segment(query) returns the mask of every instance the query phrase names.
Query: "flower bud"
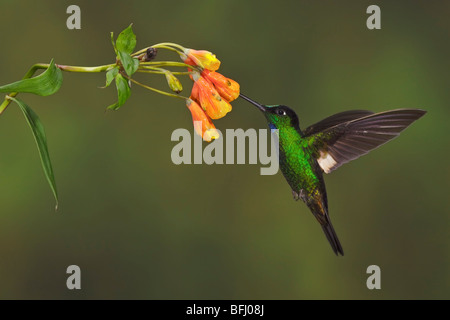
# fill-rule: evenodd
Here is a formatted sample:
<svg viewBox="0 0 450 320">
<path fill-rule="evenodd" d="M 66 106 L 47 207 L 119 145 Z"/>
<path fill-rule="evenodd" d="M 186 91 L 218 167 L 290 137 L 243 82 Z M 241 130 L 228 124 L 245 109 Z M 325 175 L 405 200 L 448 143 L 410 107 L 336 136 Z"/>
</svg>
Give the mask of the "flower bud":
<svg viewBox="0 0 450 320">
<path fill-rule="evenodd" d="M 166 79 L 171 90 L 177 93 L 180 93 L 183 89 L 181 83 L 178 78 L 173 75 L 174 74 L 169 71 L 166 71 L 165 73 Z"/>
</svg>

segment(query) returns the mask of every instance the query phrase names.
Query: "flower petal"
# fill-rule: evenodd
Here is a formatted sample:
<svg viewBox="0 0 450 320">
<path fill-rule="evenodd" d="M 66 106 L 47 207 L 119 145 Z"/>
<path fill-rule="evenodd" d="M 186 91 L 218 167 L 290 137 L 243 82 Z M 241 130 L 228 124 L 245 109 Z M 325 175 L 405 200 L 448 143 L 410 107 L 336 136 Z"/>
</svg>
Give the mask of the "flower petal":
<svg viewBox="0 0 450 320">
<path fill-rule="evenodd" d="M 192 61 L 190 61 L 186 59 L 184 61 L 185 63 L 192 64 L 189 62 L 193 61 L 196 65 L 209 70 L 214 71 L 220 68 L 220 61 L 217 59 L 215 55 L 208 51 L 204 50 L 185 49 L 184 54 Z"/>
<path fill-rule="evenodd" d="M 226 100 L 230 102 L 238 98 L 240 93 L 240 85 L 235 81 L 231 79 L 227 78 L 221 74 L 217 72 L 206 70 L 202 71 L 202 75 L 212 83 L 219 94 Z"/>
<path fill-rule="evenodd" d="M 213 119 L 218 119 L 223 117 L 232 110 L 232 106 L 224 99 L 220 95 L 211 83 L 203 77 L 199 77 L 194 85 L 198 91 L 198 101 L 209 117 Z"/>
<path fill-rule="evenodd" d="M 205 113 L 201 107 L 192 99 L 186 100 L 186 104 L 189 109 L 191 113 L 194 124 L 194 128 L 197 134 L 201 136 L 204 140 L 209 142 L 213 139 L 216 139 L 220 137 L 219 133 L 215 127 L 211 120 Z"/>
</svg>

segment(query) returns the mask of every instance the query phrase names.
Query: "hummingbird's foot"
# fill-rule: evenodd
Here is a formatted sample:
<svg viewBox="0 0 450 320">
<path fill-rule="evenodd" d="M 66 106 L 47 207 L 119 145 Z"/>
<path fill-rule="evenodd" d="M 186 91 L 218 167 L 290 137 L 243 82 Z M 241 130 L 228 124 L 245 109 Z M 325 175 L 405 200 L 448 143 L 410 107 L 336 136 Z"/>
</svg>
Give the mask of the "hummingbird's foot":
<svg viewBox="0 0 450 320">
<path fill-rule="evenodd" d="M 301 189 L 298 193 L 294 191 L 292 191 L 293 197 L 295 201 L 299 201 L 297 200 L 302 199 L 302 201 L 306 202 L 306 195 L 304 191 L 304 189 Z"/>
<path fill-rule="evenodd" d="M 306 194 L 304 190 L 305 189 L 301 189 L 299 195 L 299 196 L 302 200 L 302 201 L 306 203 L 307 197 L 306 198 Z"/>
</svg>

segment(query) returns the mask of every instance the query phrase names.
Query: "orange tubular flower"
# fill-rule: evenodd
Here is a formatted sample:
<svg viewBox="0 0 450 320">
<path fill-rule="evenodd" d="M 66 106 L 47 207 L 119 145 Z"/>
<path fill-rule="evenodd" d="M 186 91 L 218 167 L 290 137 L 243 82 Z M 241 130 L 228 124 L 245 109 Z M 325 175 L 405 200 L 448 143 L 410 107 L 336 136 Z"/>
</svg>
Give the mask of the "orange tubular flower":
<svg viewBox="0 0 450 320">
<path fill-rule="evenodd" d="M 203 76 L 212 83 L 217 91 L 221 96 L 221 97 L 230 102 L 238 98 L 240 93 L 240 88 L 239 84 L 235 81 L 231 79 L 227 78 L 221 74 L 217 72 L 211 71 L 205 69 L 202 73 L 202 77 Z"/>
<path fill-rule="evenodd" d="M 196 66 L 196 63 L 190 58 L 186 56 L 184 56 L 183 62 L 187 64 L 192 66 Z M 193 69 L 188 69 L 191 70 Z"/>
<path fill-rule="evenodd" d="M 220 62 L 213 53 L 209 52 L 210 51 L 202 50 L 186 49 L 185 48 L 184 53 L 187 57 L 188 58 L 183 59 L 186 63 L 190 64 L 187 59 L 189 59 L 198 66 L 202 68 L 214 71 L 218 70 L 220 66 Z"/>
<path fill-rule="evenodd" d="M 210 118 L 214 119 L 218 119 L 224 117 L 227 113 L 231 111 L 232 107 L 230 103 L 221 97 L 221 96 L 210 82 L 203 77 L 198 73 L 194 73 L 193 78 L 195 82 L 191 94 L 191 98 L 199 102 L 201 106 L 205 111 Z"/>
<path fill-rule="evenodd" d="M 219 134 L 217 130 L 209 117 L 205 113 L 201 107 L 194 101 L 191 99 L 186 100 L 186 104 L 190 111 L 191 112 L 195 130 L 197 134 L 201 136 L 205 141 L 209 142 L 213 139 L 219 138 Z"/>
</svg>

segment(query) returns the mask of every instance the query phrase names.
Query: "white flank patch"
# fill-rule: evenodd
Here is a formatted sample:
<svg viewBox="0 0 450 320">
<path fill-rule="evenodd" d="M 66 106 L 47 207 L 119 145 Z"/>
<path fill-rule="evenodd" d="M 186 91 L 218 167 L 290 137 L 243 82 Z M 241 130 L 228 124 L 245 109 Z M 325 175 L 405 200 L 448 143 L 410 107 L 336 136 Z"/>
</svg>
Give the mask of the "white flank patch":
<svg viewBox="0 0 450 320">
<path fill-rule="evenodd" d="M 333 157 L 327 152 L 320 151 L 320 156 L 317 160 L 321 168 L 323 169 L 325 173 L 330 173 L 332 168 L 337 164 L 337 163 Z"/>
</svg>

